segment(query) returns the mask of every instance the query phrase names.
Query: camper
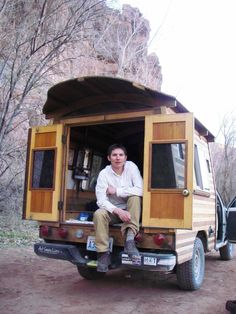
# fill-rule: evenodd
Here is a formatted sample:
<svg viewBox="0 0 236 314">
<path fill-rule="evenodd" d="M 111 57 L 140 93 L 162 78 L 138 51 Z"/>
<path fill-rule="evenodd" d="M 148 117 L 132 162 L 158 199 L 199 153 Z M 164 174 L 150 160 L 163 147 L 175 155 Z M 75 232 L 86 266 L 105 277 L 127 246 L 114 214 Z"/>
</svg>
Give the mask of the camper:
<svg viewBox="0 0 236 314">
<path fill-rule="evenodd" d="M 129 160 L 135 162 L 141 172 L 144 184 L 140 230 L 135 239 L 141 256 L 139 264 L 132 260 L 123 250 L 124 244 L 119 224 L 110 227 L 110 248 L 112 261 L 111 270 L 119 267 L 176 274 L 179 287 L 186 290 L 195 290 L 201 287 L 204 278 L 205 260 L 205 253 L 215 250 L 219 251 L 222 260 L 230 260 L 233 256 L 233 245 L 227 241 L 227 210 L 216 190 L 210 153 L 208 143 L 214 141 L 214 137 L 209 130 L 186 109 L 176 98 L 150 89 L 137 83 L 117 78 L 93 76 L 73 79 L 58 84 L 49 89 L 43 112 L 50 121 L 49 125 L 33 127 L 29 132 L 25 185 L 23 218 L 38 221 L 40 237 L 43 241 L 34 245 L 35 253 L 41 256 L 68 261 L 77 266 L 79 274 L 83 277 L 90 280 L 101 278 L 105 274 L 96 271 L 96 250 L 94 234 L 93 215 L 97 208 L 95 192 L 96 181 L 99 173 L 107 163 L 107 148 L 113 143 L 121 143 L 127 148 Z"/>
</svg>

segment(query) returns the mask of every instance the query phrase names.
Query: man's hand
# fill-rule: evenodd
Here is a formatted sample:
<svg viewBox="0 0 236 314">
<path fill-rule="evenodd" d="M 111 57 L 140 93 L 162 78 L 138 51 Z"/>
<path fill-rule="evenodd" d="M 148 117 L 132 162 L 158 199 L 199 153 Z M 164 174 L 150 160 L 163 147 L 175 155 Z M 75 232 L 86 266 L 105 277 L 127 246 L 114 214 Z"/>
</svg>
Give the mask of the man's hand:
<svg viewBox="0 0 236 314">
<path fill-rule="evenodd" d="M 110 185 L 109 185 L 106 192 L 108 196 L 109 195 L 113 195 L 116 194 L 116 188 Z"/>
<path fill-rule="evenodd" d="M 127 222 L 130 222 L 131 216 L 129 212 L 125 210 L 119 208 L 115 208 L 113 211 L 113 214 L 117 215 L 120 219 L 121 221 L 129 223 Z"/>
</svg>

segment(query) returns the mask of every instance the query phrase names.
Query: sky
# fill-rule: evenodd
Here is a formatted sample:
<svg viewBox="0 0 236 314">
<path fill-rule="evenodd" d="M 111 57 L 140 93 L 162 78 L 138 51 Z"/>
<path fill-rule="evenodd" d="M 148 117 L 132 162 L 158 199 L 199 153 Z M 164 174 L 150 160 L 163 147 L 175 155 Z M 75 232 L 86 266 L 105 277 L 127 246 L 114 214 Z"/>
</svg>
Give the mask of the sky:
<svg viewBox="0 0 236 314">
<path fill-rule="evenodd" d="M 235 16 L 236 8 L 236 0 L 117 0 L 121 4 L 126 3 L 138 8 L 145 18 L 149 20 L 151 28 L 150 44 L 149 52 L 155 52 L 159 58 L 163 76 L 162 91 L 175 97 L 191 112 L 216 136 L 218 133 L 223 117 L 227 114 L 236 115 L 236 101 L 235 97 L 236 85 L 236 47 L 235 43 L 236 35 L 236 20 Z"/>
</svg>

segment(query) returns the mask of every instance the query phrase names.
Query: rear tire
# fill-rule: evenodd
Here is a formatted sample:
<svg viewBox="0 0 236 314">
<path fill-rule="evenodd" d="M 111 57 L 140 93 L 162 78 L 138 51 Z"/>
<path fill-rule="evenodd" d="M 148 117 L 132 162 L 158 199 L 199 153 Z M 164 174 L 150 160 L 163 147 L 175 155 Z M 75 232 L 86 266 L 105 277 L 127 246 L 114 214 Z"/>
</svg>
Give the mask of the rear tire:
<svg viewBox="0 0 236 314">
<path fill-rule="evenodd" d="M 227 242 L 227 244 L 219 249 L 221 259 L 225 261 L 230 260 L 234 257 L 234 247 L 232 243 Z"/>
<path fill-rule="evenodd" d="M 200 238 L 197 237 L 194 242 L 193 253 L 192 259 L 184 263 L 177 265 L 177 279 L 179 287 L 184 290 L 196 290 L 200 288 L 202 284 L 204 278 L 205 270 L 205 257 L 203 244 Z"/>
<path fill-rule="evenodd" d="M 77 266 L 78 271 L 80 275 L 84 278 L 88 280 L 98 280 L 103 278 L 104 277 L 106 273 L 104 272 L 97 272 L 97 270 L 93 268 L 92 268 Z"/>
</svg>

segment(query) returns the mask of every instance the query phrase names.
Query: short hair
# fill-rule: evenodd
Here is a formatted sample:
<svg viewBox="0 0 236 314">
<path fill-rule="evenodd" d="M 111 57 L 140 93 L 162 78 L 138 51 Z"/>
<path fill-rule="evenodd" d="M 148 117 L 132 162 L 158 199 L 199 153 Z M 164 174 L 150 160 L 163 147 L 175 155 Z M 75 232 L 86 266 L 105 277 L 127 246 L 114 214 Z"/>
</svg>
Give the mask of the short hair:
<svg viewBox="0 0 236 314">
<path fill-rule="evenodd" d="M 127 156 L 127 151 L 123 144 L 113 144 L 109 146 L 107 152 L 107 156 L 110 156 L 111 155 L 113 150 L 118 149 L 122 149 L 125 155 Z"/>
</svg>

